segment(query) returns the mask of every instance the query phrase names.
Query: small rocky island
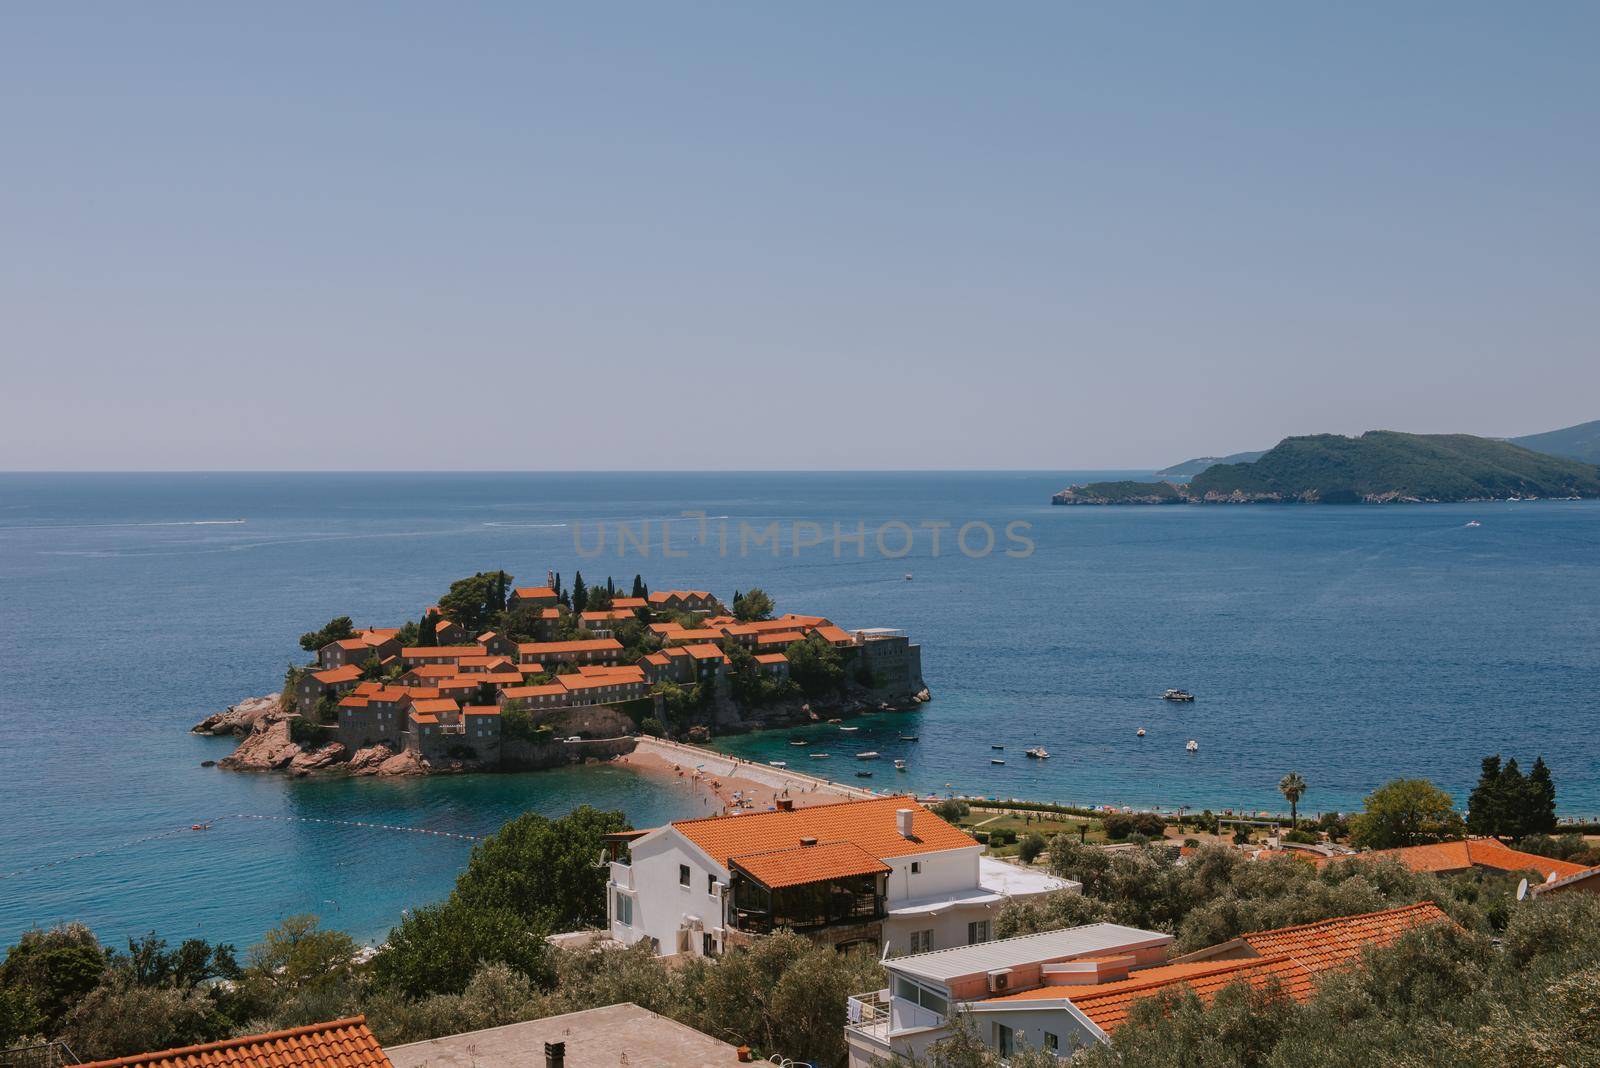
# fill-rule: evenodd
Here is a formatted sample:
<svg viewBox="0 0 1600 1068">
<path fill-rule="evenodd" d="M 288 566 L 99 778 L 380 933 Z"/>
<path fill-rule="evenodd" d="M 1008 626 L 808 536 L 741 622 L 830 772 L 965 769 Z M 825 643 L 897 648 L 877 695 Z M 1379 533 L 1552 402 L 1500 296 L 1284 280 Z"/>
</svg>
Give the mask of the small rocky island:
<svg viewBox="0 0 1600 1068">
<path fill-rule="evenodd" d="M 1051 497 L 1055 505 L 1140 505 L 1284 503 L 1432 503 L 1505 500 L 1600 498 L 1600 467 L 1582 461 L 1539 453 L 1508 442 L 1465 435 L 1419 435 L 1373 430 L 1355 439 L 1332 434 L 1288 438 L 1252 462 L 1215 464 L 1197 473 L 1189 483 L 1120 481 L 1073 485 Z"/>
<path fill-rule="evenodd" d="M 245 700 L 196 724 L 193 733 L 240 737 L 237 750 L 217 763 L 226 770 L 397 776 L 450 772 L 531 770 L 616 757 L 631 751 L 639 733 L 704 742 L 714 733 L 734 733 L 917 705 L 930 698 L 921 676 L 920 648 L 898 631 L 882 628 L 846 631 L 822 616 L 775 613 L 770 596 L 758 588 L 735 594 L 729 607 L 703 589 L 651 592 L 638 575 L 626 597 L 612 579 L 590 588 L 578 574 L 569 590 L 552 571 L 539 587 L 516 587 L 510 574 L 495 570 L 460 580 L 419 618 L 400 627 L 357 627 L 345 616 L 299 638 L 316 661 L 289 669 L 281 692 Z"/>
</svg>

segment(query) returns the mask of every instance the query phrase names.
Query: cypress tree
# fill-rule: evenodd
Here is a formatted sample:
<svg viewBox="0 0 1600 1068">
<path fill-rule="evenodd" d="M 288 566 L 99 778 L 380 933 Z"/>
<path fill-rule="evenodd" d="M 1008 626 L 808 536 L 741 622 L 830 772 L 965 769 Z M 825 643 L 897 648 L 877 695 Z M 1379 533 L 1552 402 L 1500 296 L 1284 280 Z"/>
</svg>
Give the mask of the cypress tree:
<svg viewBox="0 0 1600 1068">
<path fill-rule="evenodd" d="M 636 574 L 634 577 L 630 596 L 633 598 L 644 598 L 646 594 L 644 585 L 641 574 Z"/>
<path fill-rule="evenodd" d="M 1552 834 L 1556 828 L 1556 792 L 1552 777 L 1541 755 L 1536 760 L 1527 778 L 1527 785 L 1530 796 L 1528 819 L 1524 834 Z"/>
<path fill-rule="evenodd" d="M 571 595 L 571 607 L 574 612 L 584 612 L 587 601 L 587 590 L 580 571 L 575 573 Z"/>
<path fill-rule="evenodd" d="M 1530 797 L 1527 783 L 1514 757 L 1507 760 L 1501 770 L 1497 794 L 1501 815 L 1500 821 L 1493 833 L 1499 836 L 1519 838 L 1525 834 L 1524 828 L 1529 821 Z"/>
<path fill-rule="evenodd" d="M 439 619 L 438 613 L 430 609 L 424 615 L 419 626 L 418 642 L 419 646 L 435 646 L 437 642 L 437 634 L 435 627 Z"/>
<path fill-rule="evenodd" d="M 1495 835 L 1502 818 L 1499 789 L 1501 770 L 1501 759 L 1499 755 L 1482 757 L 1480 779 L 1468 797 L 1468 816 L 1467 825 L 1469 832 L 1478 835 Z"/>
</svg>

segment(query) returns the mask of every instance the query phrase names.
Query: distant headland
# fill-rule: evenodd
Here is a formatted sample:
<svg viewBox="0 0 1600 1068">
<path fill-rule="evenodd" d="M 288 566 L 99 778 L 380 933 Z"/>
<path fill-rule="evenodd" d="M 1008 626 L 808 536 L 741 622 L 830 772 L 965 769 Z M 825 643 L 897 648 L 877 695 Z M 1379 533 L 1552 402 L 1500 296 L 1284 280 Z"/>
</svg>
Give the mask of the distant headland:
<svg viewBox="0 0 1600 1068">
<path fill-rule="evenodd" d="M 1584 461 L 1538 452 L 1507 441 L 1466 435 L 1424 435 L 1372 430 L 1358 437 L 1319 435 L 1287 438 L 1251 462 L 1218 463 L 1201 469 L 1187 483 L 1122 481 L 1072 485 L 1052 496 L 1053 505 L 1136 505 L 1230 503 L 1434 503 L 1497 500 L 1600 497 L 1600 467 Z"/>
</svg>

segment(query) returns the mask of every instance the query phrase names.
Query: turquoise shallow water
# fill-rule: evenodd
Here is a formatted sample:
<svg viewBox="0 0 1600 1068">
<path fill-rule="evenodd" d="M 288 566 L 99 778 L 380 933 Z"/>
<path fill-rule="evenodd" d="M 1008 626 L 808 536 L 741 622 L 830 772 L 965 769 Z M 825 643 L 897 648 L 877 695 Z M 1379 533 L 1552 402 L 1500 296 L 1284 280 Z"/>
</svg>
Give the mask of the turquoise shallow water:
<svg viewBox="0 0 1600 1068">
<path fill-rule="evenodd" d="M 725 741 L 740 754 L 854 773 L 846 754 L 869 748 L 910 761 L 904 776 L 882 761 L 871 784 L 1082 801 L 1278 808 L 1274 782 L 1291 768 L 1309 779 L 1306 809 L 1352 807 L 1369 788 L 1396 774 L 1428 775 L 1463 796 L 1483 752 L 1547 757 L 1569 814 L 1600 813 L 1597 670 L 1600 666 L 1600 506 L 1592 502 L 1382 508 L 1050 509 L 1048 495 L 1077 475 L 1043 473 L 950 474 L 274 475 L 0 475 L 0 770 L 0 874 L 233 813 L 390 824 L 481 835 L 524 808 L 558 814 L 580 801 L 623 808 L 641 826 L 689 812 L 676 789 L 611 768 L 414 782 L 290 781 L 200 768 L 232 743 L 186 735 L 189 724 L 241 697 L 274 689 L 302 631 L 344 612 L 377 624 L 413 616 L 454 577 L 496 565 L 536 579 L 548 568 L 718 590 L 764 585 L 784 609 L 825 613 L 845 626 L 905 626 L 921 643 L 934 701 L 915 713 L 868 717 L 849 739 L 813 728 L 834 761 L 811 761 L 780 732 Z M 0 943 L 32 924 L 83 918 L 110 939 L 149 930 L 250 942 L 282 915 L 311 910 L 364 939 L 380 937 L 405 908 L 443 896 L 471 847 L 459 840 L 319 822 L 239 820 L 0 880 Z M 904 523 L 1026 520 L 1037 550 L 1026 559 L 966 557 L 945 544 L 936 558 L 925 528 L 903 560 L 811 550 L 722 555 L 679 530 L 673 558 L 627 556 L 583 560 L 572 544 L 575 520 L 592 546 L 598 521 L 668 519 L 688 508 L 751 522 Z M 1168 706 L 1154 696 L 1170 685 L 1200 694 L 1194 706 Z M 1019 750 L 1042 742 L 1055 756 L 1028 762 Z M 1005 767 L 990 766 L 991 742 L 1007 745 Z"/>
</svg>

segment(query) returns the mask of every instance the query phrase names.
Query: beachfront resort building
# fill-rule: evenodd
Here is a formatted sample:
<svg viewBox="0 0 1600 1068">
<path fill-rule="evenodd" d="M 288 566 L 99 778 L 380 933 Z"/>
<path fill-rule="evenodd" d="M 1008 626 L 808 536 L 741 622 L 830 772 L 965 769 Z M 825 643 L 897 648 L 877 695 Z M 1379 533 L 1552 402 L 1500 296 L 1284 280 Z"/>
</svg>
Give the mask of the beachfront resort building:
<svg viewBox="0 0 1600 1068">
<path fill-rule="evenodd" d="M 1080 888 L 1073 883 L 982 856 L 984 846 L 910 797 L 885 797 L 798 808 L 783 800 L 775 811 L 678 821 L 656 829 L 613 835 L 607 897 L 609 935 L 627 945 L 647 940 L 661 955 L 716 955 L 775 931 L 791 930 L 836 947 L 865 944 L 903 954 L 989 941 L 998 909 L 1007 901 Z"/>
<path fill-rule="evenodd" d="M 1262 988 L 1272 984 L 1297 1001 L 1309 998 L 1320 974 L 1358 962 L 1365 947 L 1388 945 L 1416 928 L 1451 921 L 1434 903 L 1425 902 L 1400 908 L 1246 935 L 1192 954 L 1170 958 L 1172 935 L 1104 923 L 886 959 L 888 987 L 849 998 L 846 1008 L 850 1068 L 878 1068 L 894 1057 L 921 1057 L 933 1043 L 950 1035 L 955 1014 L 965 1012 L 979 1039 L 1004 1059 L 1027 1047 L 1068 1056 L 1072 1051 L 1105 1040 L 1126 1021 L 1133 1003 L 1165 990 L 1185 986 L 1205 1001 L 1235 981 Z"/>
</svg>

